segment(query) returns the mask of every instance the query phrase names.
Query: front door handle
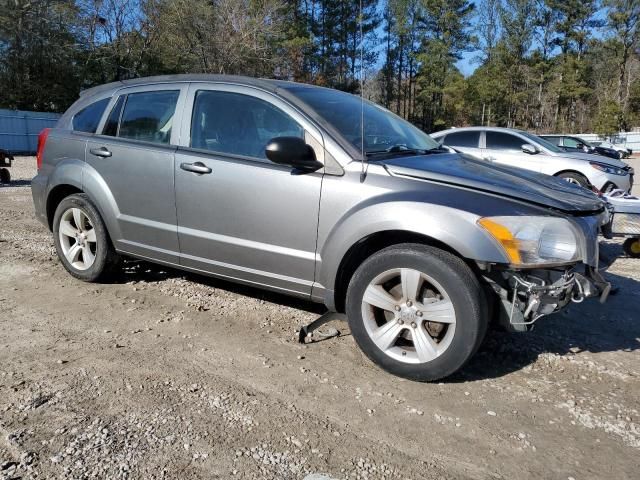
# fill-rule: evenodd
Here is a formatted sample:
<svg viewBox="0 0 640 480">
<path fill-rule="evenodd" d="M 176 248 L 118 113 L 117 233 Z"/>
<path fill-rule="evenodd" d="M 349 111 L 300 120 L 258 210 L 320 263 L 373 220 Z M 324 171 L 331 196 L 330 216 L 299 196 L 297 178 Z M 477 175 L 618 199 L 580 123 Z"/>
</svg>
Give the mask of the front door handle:
<svg viewBox="0 0 640 480">
<path fill-rule="evenodd" d="M 208 167 L 201 162 L 197 162 L 193 163 L 181 163 L 180 168 L 183 170 L 199 174 L 208 174 L 212 173 L 212 169 Z"/>
<path fill-rule="evenodd" d="M 95 156 L 103 158 L 111 157 L 113 152 L 109 151 L 106 147 L 101 147 L 99 148 L 94 148 L 90 149 L 90 153 Z"/>
</svg>

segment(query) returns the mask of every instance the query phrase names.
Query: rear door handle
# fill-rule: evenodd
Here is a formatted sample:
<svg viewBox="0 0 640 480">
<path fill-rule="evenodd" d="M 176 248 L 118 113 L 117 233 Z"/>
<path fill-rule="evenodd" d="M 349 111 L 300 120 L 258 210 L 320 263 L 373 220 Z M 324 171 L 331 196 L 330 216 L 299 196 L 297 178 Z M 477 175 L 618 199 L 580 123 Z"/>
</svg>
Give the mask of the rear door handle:
<svg viewBox="0 0 640 480">
<path fill-rule="evenodd" d="M 200 162 L 196 162 L 194 163 L 181 163 L 180 168 L 183 170 L 199 174 L 208 174 L 212 173 L 212 169 Z"/>
<path fill-rule="evenodd" d="M 111 157 L 113 152 L 109 151 L 106 147 L 101 147 L 99 148 L 94 148 L 90 149 L 90 153 L 95 156 L 103 158 Z"/>
</svg>

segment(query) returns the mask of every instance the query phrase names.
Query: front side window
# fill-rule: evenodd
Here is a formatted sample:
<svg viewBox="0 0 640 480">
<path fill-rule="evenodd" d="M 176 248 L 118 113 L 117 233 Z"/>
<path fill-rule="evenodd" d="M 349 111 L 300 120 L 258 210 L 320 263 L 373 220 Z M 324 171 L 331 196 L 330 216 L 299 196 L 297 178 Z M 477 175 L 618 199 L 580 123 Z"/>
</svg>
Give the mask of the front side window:
<svg viewBox="0 0 640 480">
<path fill-rule="evenodd" d="M 561 142 L 561 138 L 559 137 L 541 137 L 545 140 L 555 145 L 559 146 Z M 565 146 L 566 144 L 566 138 L 565 140 Z"/>
<path fill-rule="evenodd" d="M 194 104 L 191 127 L 191 147 L 205 150 L 257 158 L 266 158 L 265 149 L 270 140 L 276 137 L 289 136 L 304 138 L 304 129 L 284 112 L 266 101 L 246 95 L 228 92 L 205 90 L 201 90 L 196 93 Z"/>
<path fill-rule="evenodd" d="M 72 123 L 73 130 L 88 133 L 95 133 L 101 118 L 110 99 L 106 98 L 93 103 L 76 113 L 73 118 Z"/>
<path fill-rule="evenodd" d="M 492 150 L 517 151 L 521 151 L 523 144 L 527 143 L 526 141 L 516 136 L 507 133 L 492 131 L 486 131 L 486 148 Z"/>
<path fill-rule="evenodd" d="M 457 132 L 448 134 L 445 138 L 443 144 L 449 146 L 455 147 L 459 147 L 478 148 L 479 143 L 480 131 L 464 131 L 462 132 Z"/>
<path fill-rule="evenodd" d="M 565 147 L 574 148 L 582 148 L 583 144 L 575 139 L 567 137 L 565 137 L 564 141 L 564 145 Z"/>
<path fill-rule="evenodd" d="M 156 91 L 127 94 L 117 133 L 118 137 L 163 144 L 169 144 L 173 125 L 173 118 L 179 94 L 178 90 L 170 91 Z"/>
</svg>

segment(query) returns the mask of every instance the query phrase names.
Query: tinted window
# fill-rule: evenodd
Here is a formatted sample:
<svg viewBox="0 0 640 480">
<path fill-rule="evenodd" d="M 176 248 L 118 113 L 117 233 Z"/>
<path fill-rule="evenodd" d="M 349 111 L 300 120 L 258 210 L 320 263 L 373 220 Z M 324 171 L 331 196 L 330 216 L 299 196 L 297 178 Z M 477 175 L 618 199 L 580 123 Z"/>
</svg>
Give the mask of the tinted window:
<svg viewBox="0 0 640 480">
<path fill-rule="evenodd" d="M 118 126 L 124 102 L 125 97 L 124 95 L 119 97 L 116 103 L 112 109 L 106 122 L 102 132 L 105 135 L 113 136 L 117 136 L 118 130 Z"/>
<path fill-rule="evenodd" d="M 545 140 L 555 145 L 560 145 L 560 142 L 561 138 L 559 137 L 541 137 Z"/>
<path fill-rule="evenodd" d="M 179 95 L 179 91 L 155 91 L 151 92 L 135 93 L 127 95 L 121 120 L 118 135 L 120 137 L 156 143 L 168 144 L 170 141 L 174 112 Z"/>
<path fill-rule="evenodd" d="M 463 131 L 446 135 L 446 136 L 442 144 L 454 147 L 465 147 L 478 148 L 480 132 L 476 131 Z"/>
<path fill-rule="evenodd" d="M 72 121 L 73 129 L 74 131 L 78 131 L 91 133 L 95 133 L 103 113 L 110 99 L 109 98 L 105 98 L 94 103 L 86 107 L 75 114 Z"/>
<path fill-rule="evenodd" d="M 520 138 L 513 135 L 501 132 L 487 131 L 486 134 L 486 149 L 521 151 L 523 144 L 527 143 L 526 140 Z"/>
<path fill-rule="evenodd" d="M 574 148 L 582 148 L 583 144 L 574 138 L 566 137 L 564 139 L 564 145 L 565 147 Z"/>
<path fill-rule="evenodd" d="M 304 130 L 292 118 L 266 101 L 246 95 L 227 92 L 201 90 L 196 93 L 191 128 L 191 147 L 225 153 L 261 158 L 265 158 L 265 147 L 272 138 L 282 136 L 304 137 Z"/>
</svg>

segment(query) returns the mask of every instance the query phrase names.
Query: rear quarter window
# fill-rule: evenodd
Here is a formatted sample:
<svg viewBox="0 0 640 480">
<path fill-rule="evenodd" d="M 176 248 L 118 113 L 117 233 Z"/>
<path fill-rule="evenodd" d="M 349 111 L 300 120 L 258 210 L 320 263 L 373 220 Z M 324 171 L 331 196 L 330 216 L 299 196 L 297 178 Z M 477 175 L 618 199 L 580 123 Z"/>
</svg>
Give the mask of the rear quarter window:
<svg viewBox="0 0 640 480">
<path fill-rule="evenodd" d="M 72 130 L 89 133 L 95 133 L 97 129 L 98 125 L 106 107 L 109 102 L 110 98 L 105 98 L 89 105 L 75 114 L 72 121 Z"/>
</svg>

